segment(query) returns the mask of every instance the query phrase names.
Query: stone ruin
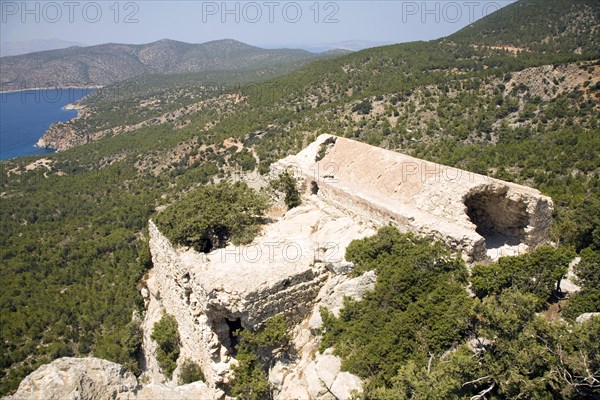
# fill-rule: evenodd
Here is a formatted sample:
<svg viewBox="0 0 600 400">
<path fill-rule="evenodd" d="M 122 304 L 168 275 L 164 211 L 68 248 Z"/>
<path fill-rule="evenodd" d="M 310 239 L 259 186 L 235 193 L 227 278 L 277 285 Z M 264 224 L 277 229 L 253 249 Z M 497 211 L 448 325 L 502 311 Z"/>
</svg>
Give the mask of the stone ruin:
<svg viewBox="0 0 600 400">
<path fill-rule="evenodd" d="M 348 275 L 354 266 L 344 260 L 345 249 L 352 240 L 373 235 L 379 227 L 388 225 L 441 240 L 469 263 L 488 260 L 528 250 L 547 241 L 552 212 L 551 199 L 530 188 L 418 159 L 340 137 L 323 135 L 299 153 L 272 165 L 271 176 L 275 177 L 284 170 L 292 170 L 304 189 L 303 204 L 263 227 L 262 234 L 249 246 L 229 246 L 203 254 L 190 249 L 174 247 L 151 220 L 149 224 L 150 246 L 154 265 L 142 291 L 147 306 L 143 324 L 143 375 L 139 382 L 132 380 L 117 398 L 157 398 L 172 396 L 183 399 L 206 398 L 222 399 L 226 397 L 222 390 L 231 377 L 231 367 L 235 360 L 236 330 L 256 329 L 273 316 L 281 314 L 296 324 L 292 331 L 293 354 L 276 357 L 268 373 L 275 400 L 350 398 L 352 391 L 361 391 L 361 379 L 340 369 L 340 360 L 329 350 L 319 354 L 320 307 L 325 307 L 337 316 L 346 297 L 358 299 L 376 284 L 374 271 L 353 278 Z M 190 359 L 201 365 L 207 385 L 177 386 L 178 366 L 171 380 L 163 376 L 156 360 L 156 344 L 151 338 L 152 328 L 165 312 L 176 317 L 181 343 L 180 360 Z M 41 375 L 25 380 L 20 391 L 25 397 L 36 391 Z M 78 360 L 83 372 L 96 368 Z M 116 368 L 114 374 L 117 383 L 126 381 Z M 81 373 L 72 373 L 75 391 Z M 72 360 L 62 359 L 61 363 L 72 364 Z"/>
<path fill-rule="evenodd" d="M 228 246 L 204 254 L 191 249 L 174 247 L 153 222 L 149 223 L 150 245 L 154 266 L 147 281 L 147 312 L 143 327 L 144 335 L 145 364 L 153 383 L 163 383 L 155 358 L 156 350 L 150 335 L 152 327 L 165 311 L 177 319 L 182 347 L 180 359 L 189 358 L 201 365 L 208 384 L 213 387 L 221 387 L 230 380 L 231 364 L 234 360 L 236 340 L 235 333 L 241 329 L 255 330 L 272 316 L 283 314 L 288 321 L 298 324 L 314 312 L 316 299 L 331 275 L 345 275 L 353 268 L 352 264 L 342 261 L 346 246 L 353 240 L 374 234 L 375 231 L 358 223 L 348 216 L 315 198 L 288 212 L 278 220 L 265 226 L 262 233 L 252 244 L 245 246 Z M 343 376 L 344 381 L 356 382 L 360 380 Z M 357 288 L 348 288 L 351 296 Z M 337 374 L 347 374 L 338 370 Z"/>
<path fill-rule="evenodd" d="M 249 246 L 230 246 L 207 253 L 173 247 L 151 221 L 149 229 L 154 268 L 148 283 L 149 301 L 145 333 L 160 316 L 155 311 L 159 308 L 175 316 L 178 322 L 182 343 L 182 356 L 191 358 L 202 366 L 208 384 L 216 388 L 227 383 L 235 353 L 235 332 L 240 329 L 255 329 L 273 315 L 282 314 L 299 324 L 304 319 L 314 334 L 320 323 L 318 307 L 342 302 L 319 293 L 324 287 L 331 286 L 329 294 L 347 284 L 344 277 L 332 287 L 332 277 L 346 275 L 354 266 L 344 261 L 345 248 L 352 240 L 374 234 L 379 226 L 392 225 L 400 229 L 442 240 L 455 252 L 471 263 L 527 250 L 546 241 L 552 213 L 552 200 L 531 188 L 448 167 L 340 137 L 323 135 L 299 153 L 279 161 L 272 166 L 271 178 L 286 170 L 292 170 L 304 189 L 303 205 L 288 212 L 278 220 L 265 226 L 261 235 Z M 303 385 L 310 386 L 310 382 L 300 383 L 303 373 L 291 374 L 296 383 L 282 383 L 282 393 L 288 396 Z M 151 353 L 153 344 L 145 337 L 145 350 Z M 292 371 L 291 366 L 279 365 L 279 370 Z M 345 377 L 344 382 L 356 382 L 356 377 Z M 346 293 L 357 292 L 351 287 Z M 297 388 L 290 391 L 285 385 Z"/>
<path fill-rule="evenodd" d="M 441 240 L 470 263 L 524 252 L 547 241 L 553 210 L 552 200 L 535 189 L 423 160 L 348 139 L 329 135 L 321 135 L 318 139 L 299 153 L 281 160 L 272 166 L 272 174 L 276 175 L 287 168 L 305 182 L 308 190 L 367 224 L 374 226 L 394 225 L 403 231 L 409 231 Z"/>
</svg>

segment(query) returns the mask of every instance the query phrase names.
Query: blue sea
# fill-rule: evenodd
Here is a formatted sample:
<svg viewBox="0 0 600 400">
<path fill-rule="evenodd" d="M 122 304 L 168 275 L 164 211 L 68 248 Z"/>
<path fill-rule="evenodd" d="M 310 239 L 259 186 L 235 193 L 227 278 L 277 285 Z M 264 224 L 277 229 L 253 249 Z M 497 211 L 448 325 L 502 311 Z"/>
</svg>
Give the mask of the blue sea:
<svg viewBox="0 0 600 400">
<path fill-rule="evenodd" d="M 0 160 L 29 155 L 37 155 L 55 152 L 53 150 L 34 147 L 38 139 L 42 136 L 52 123 L 68 121 L 77 115 L 77 110 L 64 110 L 63 107 L 80 99 L 94 90 L 92 89 L 78 88 L 72 89 L 50 89 L 0 93 Z"/>
</svg>

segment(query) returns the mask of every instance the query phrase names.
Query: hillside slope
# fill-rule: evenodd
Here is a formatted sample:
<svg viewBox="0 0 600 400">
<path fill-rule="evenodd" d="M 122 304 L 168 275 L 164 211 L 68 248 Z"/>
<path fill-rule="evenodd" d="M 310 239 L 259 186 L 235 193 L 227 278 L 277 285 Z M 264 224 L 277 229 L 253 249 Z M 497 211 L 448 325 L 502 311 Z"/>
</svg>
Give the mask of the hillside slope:
<svg viewBox="0 0 600 400">
<path fill-rule="evenodd" d="M 106 130 L 101 139 L 45 157 L 43 162 L 31 157 L 5 161 L 0 176 L 1 213 L 0 259 L 3 283 L 0 352 L 9 356 L 2 358 L 1 393 L 12 391 L 25 375 L 47 361 L 64 356 L 94 355 L 121 363 L 139 373 L 137 327 L 132 310 L 143 311 L 143 301 L 136 286 L 150 266 L 145 232 L 148 218 L 192 189 L 215 180 L 248 178 L 259 180 L 273 162 L 299 150 L 321 133 L 333 133 L 421 158 L 534 187 L 553 198 L 557 217 L 551 233 L 553 242 L 574 247 L 589 263 L 591 284 L 582 293 L 554 304 L 543 303 L 542 313 L 559 310 L 568 323 L 584 312 L 600 311 L 599 290 L 594 285 L 594 257 L 600 250 L 600 54 L 595 35 L 583 36 L 579 33 L 598 25 L 598 2 L 578 1 L 563 2 L 583 11 L 587 19 L 568 20 L 568 15 L 556 11 L 555 2 L 539 2 L 536 11 L 516 21 L 505 13 L 473 26 L 490 33 L 479 41 L 476 34 L 460 40 L 468 30 L 438 41 L 373 48 L 335 59 L 317 61 L 291 74 L 248 87 L 203 92 L 200 86 L 174 85 L 158 92 L 150 89 L 134 99 L 110 94 L 110 89 L 85 101 L 86 113 L 68 125 L 81 137 Z M 538 38 L 553 34 L 539 27 L 568 23 L 561 40 L 573 44 L 558 52 L 536 48 Z M 461 389 L 473 397 L 493 384 L 487 382 Z M 425 371 L 429 357 L 425 352 L 415 365 L 413 371 Z M 507 352 L 507 366 L 493 370 L 511 371 L 509 362 L 518 358 Z M 496 398 L 512 398 L 499 392 L 501 387 L 493 386 Z M 498 28 L 518 22 L 523 30 Z M 530 50 L 515 52 L 502 46 L 508 45 Z M 543 345 L 535 348 L 554 361 Z M 139 87 L 152 87 L 151 81 L 140 80 Z M 535 372 L 550 373 L 546 363 Z M 445 365 L 437 357 L 431 367 Z M 148 121 L 131 129 L 120 128 Z M 228 82 L 224 74 L 214 80 Z M 510 7 L 533 3 L 525 0 Z M 524 357 L 523 374 L 529 364 Z"/>
<path fill-rule="evenodd" d="M 147 74 L 195 72 L 213 70 L 228 70 L 264 67 L 293 62 L 301 63 L 327 55 L 319 55 L 301 50 L 285 49 L 268 50 L 252 46 L 233 40 L 221 40 L 198 44 L 193 44 L 169 40 L 161 40 L 153 43 L 139 45 L 117 44 L 111 43 L 87 47 L 73 47 L 2 58 L 1 62 L 0 82 L 3 90 L 45 87 L 102 86 L 136 76 Z"/>
<path fill-rule="evenodd" d="M 476 22 L 449 37 L 444 41 L 480 45 L 494 46 L 511 50 L 559 53 L 583 53 L 596 50 L 600 47 L 600 11 L 597 0 L 524 0 L 512 4 Z"/>
</svg>

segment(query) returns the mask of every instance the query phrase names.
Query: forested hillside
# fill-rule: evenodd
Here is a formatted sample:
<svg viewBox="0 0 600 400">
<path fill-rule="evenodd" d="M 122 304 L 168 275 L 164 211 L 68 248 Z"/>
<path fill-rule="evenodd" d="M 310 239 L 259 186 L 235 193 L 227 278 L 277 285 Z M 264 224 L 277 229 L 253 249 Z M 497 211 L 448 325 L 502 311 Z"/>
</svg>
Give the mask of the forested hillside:
<svg viewBox="0 0 600 400">
<path fill-rule="evenodd" d="M 5 161 L 0 176 L 0 234 L 1 286 L 0 394 L 14 389 L 25 375 L 41 364 L 60 356 L 89 354 L 120 362 L 137 372 L 138 328 L 142 299 L 136 286 L 150 265 L 145 229 L 149 217 L 194 188 L 214 180 L 255 170 L 264 175 L 273 161 L 297 151 L 322 132 L 341 135 L 441 163 L 536 187 L 555 200 L 556 216 L 551 239 L 561 246 L 556 254 L 538 254 L 506 263 L 526 266 L 522 280 L 555 278 L 537 274 L 540 265 L 564 266 L 559 255 L 578 251 L 584 262 L 579 270 L 583 291 L 567 300 L 559 293 L 487 279 L 504 265 L 473 269 L 490 287 L 475 286 L 476 299 L 466 299 L 464 266 L 450 261 L 437 265 L 440 274 L 424 274 L 428 287 L 415 287 L 413 314 L 403 309 L 377 309 L 376 297 L 390 282 L 377 281 L 382 290 L 362 304 L 349 304 L 343 321 L 331 319 L 326 327 L 341 335 L 325 334 L 324 344 L 333 346 L 344 359 L 345 367 L 367 379 L 371 398 L 431 398 L 433 389 L 441 399 L 474 396 L 487 389 L 496 398 L 513 398 L 525 381 L 530 398 L 591 398 L 598 393 L 598 322 L 569 325 L 579 313 L 600 311 L 600 286 L 594 277 L 600 274 L 600 146 L 599 108 L 600 92 L 600 4 L 596 1 L 528 1 L 520 1 L 449 37 L 440 40 L 381 47 L 312 63 L 297 71 L 264 82 L 212 91 L 169 83 L 171 78 L 148 77 L 135 82 L 144 90 L 125 96 L 109 89 L 84 101 L 85 115 L 69 124 L 79 136 L 147 120 L 187 106 L 187 111 L 132 130 L 113 130 L 96 141 L 48 156 L 44 166 L 31 157 Z M 440 310 L 432 310 L 441 325 L 423 328 L 422 335 L 406 336 L 406 354 L 371 353 L 362 361 L 351 350 L 381 339 L 398 346 L 387 330 L 373 330 L 357 312 L 368 310 L 416 325 L 424 319 L 419 310 L 438 299 L 455 313 L 472 317 L 450 331 Z M 395 246 L 409 240 L 386 231 L 388 244 L 376 255 L 356 244 L 350 257 L 360 266 L 384 270 L 388 257 L 407 268 L 390 272 L 389 279 L 403 282 L 415 259 L 446 260 L 444 249 L 417 246 L 412 254 L 404 255 Z M 470 357 L 466 339 L 497 336 L 493 345 L 483 343 L 485 364 Z M 551 307 L 563 309 L 566 323 L 551 323 L 539 316 Z M 216 82 L 236 81 L 239 75 L 219 73 Z M 157 80 L 166 83 L 158 92 L 152 89 Z M 573 377 L 569 385 L 555 375 Z M 448 358 L 441 358 L 449 348 L 457 348 Z M 431 346 L 421 346 L 423 338 L 431 338 Z M 573 356 L 585 353 L 588 364 Z M 457 289 L 441 294 L 440 287 Z M 582 371 L 592 371 L 589 381 Z M 367 325 L 369 336 L 360 336 Z"/>
<path fill-rule="evenodd" d="M 215 41 L 199 44 L 194 44 L 165 39 L 156 42 L 139 45 L 112 43 L 86 47 L 73 46 L 65 49 L 51 50 L 16 56 L 3 57 L 0 78 L 1 89 L 5 91 L 44 87 L 49 88 L 103 86 L 141 75 L 163 73 L 186 73 L 219 70 L 232 70 L 244 68 L 266 68 L 280 64 L 294 63 L 300 66 L 312 60 L 330 56 L 326 53 L 316 54 L 302 50 L 284 49 L 263 49 L 229 39 Z"/>
</svg>

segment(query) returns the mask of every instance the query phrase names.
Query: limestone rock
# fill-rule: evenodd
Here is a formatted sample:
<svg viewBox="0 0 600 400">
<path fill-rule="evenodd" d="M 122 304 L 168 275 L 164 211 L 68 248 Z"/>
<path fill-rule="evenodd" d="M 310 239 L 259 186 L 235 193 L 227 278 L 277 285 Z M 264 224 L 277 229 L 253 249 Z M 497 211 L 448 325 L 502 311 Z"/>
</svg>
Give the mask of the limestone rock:
<svg viewBox="0 0 600 400">
<path fill-rule="evenodd" d="M 154 276 L 154 269 L 148 273 L 147 285 L 149 296 L 146 306 L 146 310 L 144 319 L 141 325 L 142 331 L 142 356 L 141 361 L 143 373 L 142 377 L 148 382 L 158 384 L 167 382 L 168 380 L 162 373 L 157 358 L 157 344 L 151 338 L 153 328 L 155 323 L 159 321 L 165 312 L 160 305 L 160 294 L 156 285 L 156 280 Z"/>
<path fill-rule="evenodd" d="M 101 400 L 122 400 L 134 398 L 135 393 L 138 388 L 138 381 L 134 375 L 126 371 L 124 367 L 115 363 L 95 358 L 62 358 L 40 367 L 24 379 L 14 395 L 6 398 L 12 400 L 90 400 L 94 399 Z"/>
<path fill-rule="evenodd" d="M 200 382 L 179 386 L 170 386 L 163 384 L 152 383 L 144 387 L 133 374 L 126 371 L 124 367 L 112 362 L 96 358 L 60 358 L 49 364 L 43 365 L 23 380 L 15 394 L 6 398 L 6 400 L 133 400 L 221 400 L 226 396 L 222 390 L 209 388 L 205 383 Z"/>
<path fill-rule="evenodd" d="M 319 296 L 320 299 L 319 306 L 314 308 L 309 321 L 309 328 L 314 334 L 322 326 L 322 322 L 320 312 L 320 307 L 324 307 L 333 313 L 337 317 L 343 306 L 344 298 L 348 297 L 354 300 L 360 300 L 366 292 L 374 289 L 376 281 L 376 275 L 374 271 L 369 271 L 356 278 L 343 280 L 337 279 L 330 280 L 323 288 Z"/>
<path fill-rule="evenodd" d="M 314 303 L 311 315 L 295 328 L 292 333 L 294 347 L 297 351 L 297 356 L 293 361 L 279 360 L 269 373 L 269 378 L 273 388 L 274 399 L 278 400 L 301 399 L 320 399 L 324 400 L 349 398 L 353 391 L 361 391 L 362 383 L 360 378 L 349 373 L 339 371 L 341 362 L 328 348 L 323 355 L 318 353 L 320 342 L 318 331 L 322 324 L 320 316 L 320 308 L 324 307 L 338 315 L 343 303 L 344 296 L 359 300 L 366 291 L 373 289 L 376 282 L 376 275 L 372 270 L 355 278 L 350 279 L 347 275 L 332 275 L 322 288 Z"/>
<path fill-rule="evenodd" d="M 309 363 L 304 372 L 307 386 L 307 390 L 311 398 L 316 399 L 333 399 L 333 397 L 328 391 L 321 381 L 317 369 L 316 362 Z"/>
<path fill-rule="evenodd" d="M 560 281 L 560 289 L 562 292 L 567 294 L 574 293 L 581 291 L 581 287 L 574 282 L 578 281 L 573 269 L 578 265 L 581 259 L 580 257 L 575 257 L 569 265 L 568 271 L 566 277 Z"/>
<path fill-rule="evenodd" d="M 326 266 L 327 269 L 335 274 L 339 275 L 343 274 L 343 275 L 351 273 L 354 270 L 355 266 L 353 263 L 343 260 L 345 261 L 341 261 L 331 262 L 327 263 Z"/>
<path fill-rule="evenodd" d="M 224 392 L 220 390 L 209 388 L 204 382 L 197 382 L 176 387 L 171 387 L 161 384 L 152 384 L 142 387 L 135 398 L 135 399 L 139 400 L 220 400 L 225 398 Z"/>
<path fill-rule="evenodd" d="M 327 352 L 324 354 L 318 354 L 313 362 L 309 363 L 305 370 L 307 387 L 310 396 L 315 399 L 324 399 L 322 400 L 335 399 L 344 400 L 350 398 L 353 392 L 357 393 L 362 392 L 362 382 L 359 378 L 347 372 L 341 372 L 341 362 L 339 358 Z"/>
<path fill-rule="evenodd" d="M 593 318 L 600 318 L 600 312 L 591 312 L 587 313 L 584 313 L 580 315 L 576 318 L 576 322 L 580 324 L 584 323 L 584 322 L 589 320 Z"/>
<path fill-rule="evenodd" d="M 358 393 L 362 392 L 362 381 L 356 376 L 347 372 L 340 372 L 336 377 L 330 389 L 331 393 L 338 399 L 348 399 L 352 397 L 353 393 Z"/>
</svg>

